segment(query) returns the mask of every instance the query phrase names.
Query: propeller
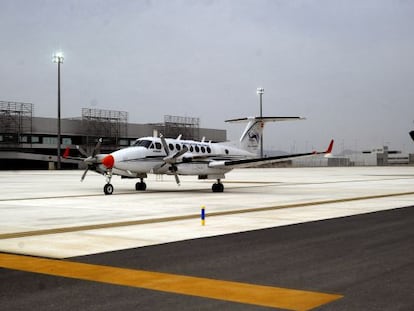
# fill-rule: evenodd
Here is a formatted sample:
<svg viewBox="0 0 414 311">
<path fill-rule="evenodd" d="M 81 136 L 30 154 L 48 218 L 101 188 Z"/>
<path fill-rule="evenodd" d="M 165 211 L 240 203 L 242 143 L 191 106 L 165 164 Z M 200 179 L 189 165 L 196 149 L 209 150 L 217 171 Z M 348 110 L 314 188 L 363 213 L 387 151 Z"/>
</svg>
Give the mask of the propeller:
<svg viewBox="0 0 414 311">
<path fill-rule="evenodd" d="M 167 156 L 163 159 L 164 163 L 160 166 L 162 167 L 167 164 L 171 165 L 170 166 L 170 169 L 174 176 L 176 181 L 177 185 L 180 185 L 180 182 L 177 171 L 178 169 L 176 165 L 177 161 L 177 159 L 188 151 L 188 148 L 184 145 L 181 150 L 172 155 L 171 155 L 166 141 L 163 135 L 161 134 L 160 133 L 160 137 L 162 145 Z"/>
<path fill-rule="evenodd" d="M 99 138 L 99 139 L 93 151 L 92 150 L 92 155 L 88 155 L 86 151 L 81 147 L 80 146 L 76 146 L 79 151 L 82 155 L 86 157 L 84 160 L 87 166 L 81 178 L 81 181 L 83 181 L 89 169 L 97 169 L 97 164 L 101 163 L 97 157 L 96 155 L 99 153 L 102 142 L 102 138 Z"/>
</svg>

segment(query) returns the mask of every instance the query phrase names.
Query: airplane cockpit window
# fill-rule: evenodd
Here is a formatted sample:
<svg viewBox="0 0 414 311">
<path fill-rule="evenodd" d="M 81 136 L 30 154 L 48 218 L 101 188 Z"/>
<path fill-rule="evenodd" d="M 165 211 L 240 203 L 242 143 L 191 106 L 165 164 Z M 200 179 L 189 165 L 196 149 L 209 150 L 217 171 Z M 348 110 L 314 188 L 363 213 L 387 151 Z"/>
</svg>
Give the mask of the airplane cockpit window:
<svg viewBox="0 0 414 311">
<path fill-rule="evenodd" d="M 134 142 L 133 146 L 137 146 L 144 147 L 148 149 L 150 146 L 152 142 L 153 141 L 147 140 L 138 140 Z"/>
</svg>

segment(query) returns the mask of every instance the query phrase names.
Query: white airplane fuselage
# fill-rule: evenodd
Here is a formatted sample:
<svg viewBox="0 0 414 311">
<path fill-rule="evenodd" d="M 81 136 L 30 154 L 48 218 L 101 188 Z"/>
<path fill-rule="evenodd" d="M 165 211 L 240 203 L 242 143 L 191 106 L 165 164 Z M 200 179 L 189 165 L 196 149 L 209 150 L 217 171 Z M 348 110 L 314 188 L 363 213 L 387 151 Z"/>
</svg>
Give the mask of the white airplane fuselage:
<svg viewBox="0 0 414 311">
<path fill-rule="evenodd" d="M 185 147 L 189 150 L 175 160 L 176 173 L 180 175 L 201 175 L 211 179 L 217 179 L 217 175 L 223 175 L 232 169 L 224 167 L 219 168 L 210 166 L 211 161 L 237 160 L 239 159 L 254 158 L 256 155 L 245 150 L 220 143 L 203 142 L 190 140 L 172 139 L 165 139 L 169 150 L 170 154 L 178 153 Z M 166 152 L 163 149 L 161 139 L 156 137 L 144 137 L 135 141 L 134 145 L 111 153 L 113 160 L 113 172 L 118 175 L 129 177 L 138 177 L 143 174 L 151 173 L 158 174 L 173 174 L 170 164 L 166 164 L 164 160 L 167 156 Z"/>
</svg>

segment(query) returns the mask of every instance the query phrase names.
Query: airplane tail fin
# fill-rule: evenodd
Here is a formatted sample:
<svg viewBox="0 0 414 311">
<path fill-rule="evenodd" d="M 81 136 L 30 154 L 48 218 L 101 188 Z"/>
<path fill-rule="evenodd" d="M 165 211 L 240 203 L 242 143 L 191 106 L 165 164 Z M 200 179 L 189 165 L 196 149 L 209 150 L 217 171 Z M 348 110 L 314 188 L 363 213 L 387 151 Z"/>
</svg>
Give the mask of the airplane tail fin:
<svg viewBox="0 0 414 311">
<path fill-rule="evenodd" d="M 413 141 L 414 139 L 414 130 L 409 133 Z"/>
<path fill-rule="evenodd" d="M 306 119 L 302 117 L 245 117 L 247 118 L 242 118 L 226 120 L 225 122 L 234 123 L 248 123 L 244 130 L 240 138 L 241 149 L 242 148 L 249 152 L 257 154 L 259 152 L 264 125 L 267 122 L 285 121 L 300 120 Z"/>
</svg>

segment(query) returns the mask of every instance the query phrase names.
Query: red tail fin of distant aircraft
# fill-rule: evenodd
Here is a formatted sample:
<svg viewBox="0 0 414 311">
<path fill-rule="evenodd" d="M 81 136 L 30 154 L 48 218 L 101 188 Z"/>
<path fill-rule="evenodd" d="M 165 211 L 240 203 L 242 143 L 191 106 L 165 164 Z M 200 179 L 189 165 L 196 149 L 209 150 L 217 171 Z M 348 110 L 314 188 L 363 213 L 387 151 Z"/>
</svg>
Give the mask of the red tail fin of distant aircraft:
<svg viewBox="0 0 414 311">
<path fill-rule="evenodd" d="M 63 154 L 63 158 L 68 158 L 69 157 L 69 153 L 70 151 L 69 147 L 67 147 L 64 152 Z"/>
<path fill-rule="evenodd" d="M 334 140 L 332 139 L 328 147 L 328 149 L 323 153 L 329 154 L 331 153 L 333 148 Z"/>
</svg>

